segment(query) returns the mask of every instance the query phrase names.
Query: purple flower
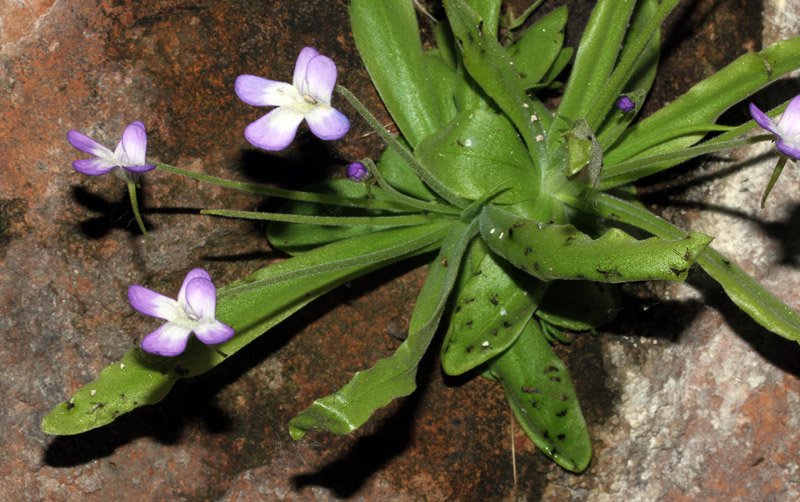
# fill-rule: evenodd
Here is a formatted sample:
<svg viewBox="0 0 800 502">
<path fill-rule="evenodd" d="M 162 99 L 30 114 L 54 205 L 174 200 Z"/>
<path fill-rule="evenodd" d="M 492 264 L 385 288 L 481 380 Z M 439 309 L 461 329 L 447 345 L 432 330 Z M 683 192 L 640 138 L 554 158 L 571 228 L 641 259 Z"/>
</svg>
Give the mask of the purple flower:
<svg viewBox="0 0 800 502">
<path fill-rule="evenodd" d="M 75 130 L 70 130 L 67 134 L 68 141 L 77 149 L 93 156 L 92 158 L 73 161 L 73 168 L 81 173 L 92 176 L 102 175 L 116 169 L 121 168 L 130 173 L 137 175 L 156 168 L 151 164 L 147 164 L 145 158 L 146 154 L 147 138 L 144 124 L 139 121 L 131 122 L 125 129 L 121 140 L 113 152 L 93 139 Z"/>
<path fill-rule="evenodd" d="M 758 125 L 777 136 L 776 147 L 779 152 L 795 160 L 800 160 L 800 94 L 789 102 L 784 112 L 776 122 L 752 103 L 748 104 L 751 115 Z"/>
<path fill-rule="evenodd" d="M 635 102 L 629 97 L 624 95 L 618 99 L 616 103 L 616 107 L 624 113 L 628 113 L 634 110 L 636 106 Z"/>
<path fill-rule="evenodd" d="M 322 140 L 334 140 L 342 138 L 349 130 L 349 120 L 340 112 L 331 106 L 331 99 L 337 77 L 337 70 L 334 62 L 311 47 L 306 47 L 300 52 L 295 66 L 292 84 L 274 81 L 251 75 L 240 75 L 235 81 L 235 90 L 240 99 L 253 106 L 273 106 L 277 107 L 261 118 L 250 124 L 245 130 L 245 137 L 254 146 L 271 151 L 277 151 L 286 148 L 294 139 L 299 124 L 305 119 L 312 133 Z"/>
<path fill-rule="evenodd" d="M 346 174 L 349 179 L 355 182 L 361 182 L 366 180 L 369 176 L 369 172 L 363 163 L 356 161 L 348 165 L 346 169 Z"/>
<path fill-rule="evenodd" d="M 222 343 L 229 340 L 234 335 L 234 329 L 215 319 L 216 290 L 208 273 L 202 269 L 197 268 L 190 271 L 185 278 L 178 294 L 178 299 L 174 300 L 142 286 L 134 285 L 129 288 L 128 297 L 130 304 L 138 311 L 146 315 L 166 320 L 168 322 L 149 334 L 142 341 L 141 346 L 144 351 L 163 356 L 176 356 L 184 351 L 192 331 L 200 341 L 208 345 Z"/>
</svg>

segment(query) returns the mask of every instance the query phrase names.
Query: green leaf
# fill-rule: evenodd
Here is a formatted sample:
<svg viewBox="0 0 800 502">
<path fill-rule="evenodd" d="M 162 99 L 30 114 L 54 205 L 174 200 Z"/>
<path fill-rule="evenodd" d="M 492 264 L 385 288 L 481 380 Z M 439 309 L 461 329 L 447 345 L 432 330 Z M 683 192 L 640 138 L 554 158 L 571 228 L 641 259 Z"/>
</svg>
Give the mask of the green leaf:
<svg viewBox="0 0 800 502">
<path fill-rule="evenodd" d="M 499 203 L 511 203 L 534 198 L 536 192 L 531 191 L 531 183 L 527 183 L 534 171 L 524 145 L 520 140 L 513 126 L 505 116 L 481 110 L 459 113 L 449 124 L 423 140 L 414 153 L 425 165 L 430 166 L 432 174 L 460 197 L 470 200 L 479 199 L 486 194 L 487 187 L 498 186 L 511 181 L 513 188 L 499 195 L 495 200 Z"/>
<path fill-rule="evenodd" d="M 542 82 L 549 69 L 553 66 L 562 49 L 564 38 L 563 32 L 567 19 L 567 6 L 562 6 L 549 13 L 525 30 L 519 39 L 507 48 L 510 56 L 525 88 L 531 88 Z"/>
<path fill-rule="evenodd" d="M 541 331 L 536 320 L 531 320 L 517 340 L 508 350 L 491 363 L 490 371 L 502 386 L 514 415 L 529 437 L 540 450 L 562 467 L 572 472 L 581 472 L 586 469 L 591 458 L 591 444 L 589 435 L 572 382 L 566 367 L 555 354 Z"/>
<path fill-rule="evenodd" d="M 721 285 L 732 301 L 757 322 L 768 330 L 790 340 L 800 343 L 800 314 L 786 305 L 730 260 L 712 248 L 708 248 L 697 260 L 698 264 Z M 686 232 L 653 214 L 638 203 L 628 201 L 606 194 L 598 194 L 594 199 L 596 209 L 605 217 L 638 227 L 654 235 L 670 239 L 682 238 Z"/>
<path fill-rule="evenodd" d="M 439 255 L 432 263 L 428 276 L 415 305 L 409 327 L 409 335 L 392 355 L 377 362 L 370 368 L 356 373 L 348 383 L 338 391 L 317 400 L 293 419 L 288 426 L 293 439 L 301 439 L 307 432 L 315 430 L 326 431 L 336 434 L 346 434 L 360 427 L 377 410 L 399 397 L 406 396 L 415 390 L 417 368 L 432 339 L 451 291 L 456 281 L 462 256 L 476 233 L 477 221 L 467 224 L 455 223 L 446 236 Z"/>
<path fill-rule="evenodd" d="M 686 93 L 646 119 L 627 130 L 613 148 L 606 152 L 605 161 L 607 165 L 613 165 L 627 160 L 680 150 L 698 142 L 706 133 L 686 134 L 682 131 L 687 127 L 714 123 L 724 111 L 785 74 L 800 67 L 800 37 L 773 44 L 760 52 L 743 55 L 710 77 L 697 84 Z M 661 132 L 670 129 L 676 132 L 674 137 L 663 137 Z M 653 138 L 658 138 L 658 143 L 653 142 Z"/>
<path fill-rule="evenodd" d="M 658 67 L 660 52 L 660 41 L 661 29 L 656 29 L 647 43 L 632 72 L 630 78 L 624 85 L 621 92 L 632 99 L 637 106 L 634 110 L 626 113 L 612 106 L 611 111 L 597 129 L 598 140 L 604 151 L 614 144 L 619 137 L 638 114 L 646 97 L 650 90 L 655 79 Z M 636 49 L 634 42 L 648 26 L 648 21 L 658 14 L 658 0 L 645 0 L 637 4 L 631 19 L 631 26 L 626 35 L 620 58 L 628 57 L 628 53 Z"/>
<path fill-rule="evenodd" d="M 643 240 L 637 240 L 620 230 L 613 227 L 597 240 L 579 231 L 572 225 L 558 225 L 542 224 L 526 219 L 494 206 L 485 206 L 479 217 L 481 235 L 492 250 L 525 272 L 544 281 L 556 279 L 585 279 L 602 282 L 624 282 L 648 280 L 662 280 L 681 281 L 685 279 L 689 268 L 713 239 L 700 233 L 693 233 L 678 239 L 651 238 Z"/>
<path fill-rule="evenodd" d="M 465 2 L 484 22 L 483 28 L 485 29 L 488 34 L 496 38 L 497 36 L 500 17 L 500 13 L 502 0 L 465 0 Z"/>
<path fill-rule="evenodd" d="M 407 0 L 350 0 L 351 26 L 356 45 L 373 82 L 393 119 L 412 147 L 446 121 L 445 113 L 432 90 L 433 80 L 427 72 L 427 67 L 422 49 L 416 15 L 412 2 Z"/>
<path fill-rule="evenodd" d="M 549 144 L 553 145 L 561 140 L 561 134 L 570 129 L 575 121 L 580 118 L 586 118 L 597 97 L 605 86 L 617 60 L 632 12 L 636 4 L 636 0 L 600 0 L 593 9 L 577 50 L 575 60 L 566 89 L 558 108 L 557 117 L 550 132 Z"/>
<path fill-rule="evenodd" d="M 216 317 L 234 328 L 236 335 L 228 342 L 217 346 L 224 354 L 231 355 L 314 299 L 337 286 L 385 265 L 429 250 L 440 241 L 449 225 L 439 223 L 430 225 L 388 230 L 329 245 L 261 269 L 248 277 L 219 290 Z M 48 434 L 67 435 L 80 433 L 108 424 L 123 414 L 145 405 L 155 403 L 164 398 L 177 380 L 206 372 L 225 360 L 224 356 L 192 339 L 183 355 L 173 358 L 165 358 L 146 354 L 138 348 L 130 350 L 121 361 L 111 364 L 102 371 L 96 380 L 83 386 L 68 400 L 55 407 L 42 421 L 42 430 Z M 346 267 L 321 269 L 320 265 L 340 261 L 349 254 L 369 256 L 360 263 Z M 242 285 L 259 282 L 260 286 L 235 295 L 225 296 L 227 292 Z"/>
<path fill-rule="evenodd" d="M 531 157 L 538 169 L 544 169 L 546 156 L 542 126 L 534 113 L 538 101 L 527 96 L 525 87 L 519 74 L 513 66 L 513 61 L 504 47 L 484 28 L 486 22 L 463 0 L 444 0 L 444 5 L 468 72 L 497 105 L 512 121 L 525 142 Z M 538 183 L 540 175 L 530 177 L 532 183 Z"/>
<path fill-rule="evenodd" d="M 413 170 L 396 150 L 390 148 L 386 148 L 381 155 L 378 162 L 378 166 L 379 170 L 392 187 L 405 194 L 424 201 L 434 201 L 438 199 L 434 193 L 415 175 Z"/>
<path fill-rule="evenodd" d="M 359 226 L 330 226 L 290 223 L 285 222 L 271 222 L 267 229 L 267 237 L 272 247 L 293 254 L 315 248 L 319 246 L 358 235 L 374 232 L 383 229 L 367 225 Z M 330 216 L 378 216 L 388 214 L 384 211 L 343 207 L 311 202 L 295 201 L 288 201 L 279 208 L 280 213 L 299 215 Z M 364 184 L 354 182 L 348 179 L 333 179 L 320 182 L 307 187 L 308 191 L 354 198 L 367 198 L 368 194 Z M 374 186 L 371 191 L 373 197 L 378 200 L 388 200 L 385 191 Z M 397 212 L 402 212 L 400 207 Z"/>
<path fill-rule="evenodd" d="M 438 50 L 434 49 L 426 52 L 424 58 L 430 91 L 437 103 L 442 122 L 445 123 L 453 118 L 456 113 L 456 107 L 454 97 L 456 82 L 460 78 L 456 72 L 450 68 L 442 56 L 438 55 Z"/>
<path fill-rule="evenodd" d="M 549 88 L 559 88 L 561 84 L 555 85 L 554 81 L 561 73 L 573 57 L 574 51 L 573 47 L 564 47 L 559 53 L 555 61 L 542 79 L 542 83 Z M 546 123 L 542 126 L 549 128 Z"/>
<path fill-rule="evenodd" d="M 530 319 L 548 285 L 522 275 L 514 268 L 500 262 L 492 253 L 485 255 L 479 268 L 456 294 L 453 311 L 442 348 L 441 360 L 444 371 L 451 375 L 462 374 L 482 364 L 504 351 L 514 342 Z"/>
<path fill-rule="evenodd" d="M 586 281 L 554 281 L 550 285 L 539 307 L 536 311 L 536 316 L 555 326 L 573 331 L 591 331 L 612 321 L 616 316 L 620 303 L 620 295 L 615 285 Z"/>
<path fill-rule="evenodd" d="M 597 127 L 606 116 L 619 95 L 626 89 L 630 90 L 628 86 L 639 78 L 637 74 L 642 65 L 647 65 L 647 57 L 652 55 L 651 51 L 654 37 L 658 36 L 660 26 L 671 12 L 675 9 L 680 0 L 660 0 L 652 14 L 647 9 L 643 9 L 644 15 L 637 22 L 635 18 L 633 26 L 637 31 L 629 31 L 630 37 L 626 37 L 624 49 L 620 53 L 618 61 L 613 70 L 602 87 L 598 89 L 591 105 L 586 114 L 587 121 L 593 128 Z"/>
</svg>

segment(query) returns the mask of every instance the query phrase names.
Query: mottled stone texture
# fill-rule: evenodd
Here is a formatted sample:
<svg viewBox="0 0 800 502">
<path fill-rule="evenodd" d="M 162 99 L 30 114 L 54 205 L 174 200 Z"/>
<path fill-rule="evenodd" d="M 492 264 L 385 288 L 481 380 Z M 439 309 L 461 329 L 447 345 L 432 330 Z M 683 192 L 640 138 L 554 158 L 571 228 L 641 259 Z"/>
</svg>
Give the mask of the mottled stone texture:
<svg viewBox="0 0 800 502">
<path fill-rule="evenodd" d="M 127 285 L 137 282 L 172 293 L 190 267 L 204 266 L 223 284 L 275 258 L 258 225 L 189 215 L 202 207 L 255 208 L 265 201 L 155 172 L 148 175 L 142 201 L 151 236 L 138 235 L 121 185 L 112 177 L 91 179 L 74 173 L 68 164 L 78 156 L 65 140 L 66 131 L 75 127 L 113 146 L 126 123 L 140 118 L 149 126 L 151 158 L 210 173 L 293 186 L 341 171 L 350 159 L 378 153 L 380 145 L 359 119 L 345 141 L 325 146 L 304 133 L 291 149 L 275 157 L 253 151 L 242 138 L 242 128 L 261 113 L 237 101 L 231 87 L 237 74 L 248 72 L 288 80 L 297 51 L 309 44 L 336 58 L 342 81 L 387 120 L 354 49 L 344 1 L 79 0 L 9 0 L 0 5 L 0 308 L 2 381 L 1 500 L 323 499 L 469 499 L 585 500 L 795 499 L 799 496 L 800 352 L 797 346 L 769 335 L 740 313 L 702 273 L 693 273 L 687 286 L 631 288 L 620 318 L 598 337 L 582 336 L 563 353 L 572 369 L 594 440 L 594 462 L 581 477 L 566 473 L 540 455 L 511 420 L 498 386 L 485 380 L 443 380 L 435 356 L 426 359 L 417 393 L 379 413 L 362 431 L 345 438 L 316 435 L 296 444 L 287 437 L 286 422 L 315 398 L 333 391 L 355 372 L 395 349 L 424 276 L 423 261 L 400 266 L 337 291 L 281 326 L 216 372 L 179 385 L 167 401 L 123 417 L 111 426 L 76 437 L 52 439 L 37 430 L 43 414 L 125 352 L 156 324 L 133 313 L 124 296 Z M 649 201 L 675 221 L 718 236 L 716 243 L 793 307 L 798 307 L 798 191 L 800 176 L 790 165 L 764 212 L 756 205 L 774 160 L 767 146 L 735 152 L 724 161 L 692 165 L 676 176 L 659 177 L 645 189 Z M 663 78 L 646 106 L 651 112 L 739 54 L 781 37 L 797 34 L 798 0 L 767 0 L 762 31 L 759 1 L 687 1 L 669 23 Z M 574 44 L 591 2 L 574 0 L 569 39 Z M 798 91 L 785 84 L 758 98 L 771 105 Z M 515 444 L 518 484 L 513 483 L 511 440 Z M 741 108 L 729 114 L 732 122 L 745 119 Z M 513 1 L 518 13 L 526 2 Z"/>
</svg>

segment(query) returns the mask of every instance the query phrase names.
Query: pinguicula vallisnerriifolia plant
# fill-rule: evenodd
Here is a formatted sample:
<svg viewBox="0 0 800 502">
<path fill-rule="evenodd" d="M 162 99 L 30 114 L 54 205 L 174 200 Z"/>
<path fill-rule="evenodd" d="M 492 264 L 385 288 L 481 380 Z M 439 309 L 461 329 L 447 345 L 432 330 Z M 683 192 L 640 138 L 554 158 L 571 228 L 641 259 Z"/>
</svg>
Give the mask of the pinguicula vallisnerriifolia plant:
<svg viewBox="0 0 800 502">
<path fill-rule="evenodd" d="M 800 98 L 766 114 L 752 106 L 754 120 L 734 127 L 716 124 L 721 113 L 800 65 L 800 39 L 787 40 L 742 56 L 651 116 L 635 121 L 657 73 L 661 25 L 679 0 L 599 0 L 576 50 L 563 46 L 567 9 L 558 7 L 515 36 L 506 35 L 526 19 L 508 20 L 499 41 L 501 0 L 444 0 L 445 18 L 432 25 L 436 46 L 422 45 L 413 0 L 350 0 L 350 14 L 355 42 L 369 73 L 400 134 L 390 134 L 349 91 L 336 85 L 335 63 L 311 48 L 302 49 L 291 85 L 249 75 L 238 78 L 235 92 L 248 104 L 275 108 L 245 129 L 247 139 L 258 147 L 273 151 L 289 145 L 303 119 L 322 140 L 342 138 L 350 123 L 330 102 L 335 89 L 388 145 L 376 162 L 365 158 L 348 166 L 347 177 L 317 183 L 305 191 L 291 191 L 216 178 L 155 162 L 159 169 L 207 182 L 288 200 L 279 213 L 208 210 L 204 214 L 269 220 L 269 242 L 292 256 L 218 290 L 215 304 L 213 283 L 201 269 L 190 272 L 176 302 L 139 286 L 131 288 L 131 302 L 138 311 L 168 320 L 166 325 L 44 418 L 42 429 L 52 434 L 74 434 L 107 424 L 122 414 L 164 398 L 176 380 L 206 372 L 317 297 L 357 277 L 411 256 L 431 256 L 427 278 L 412 311 L 407 337 L 394 354 L 355 374 L 343 388 L 314 402 L 288 424 L 291 436 L 300 439 L 310 430 L 349 434 L 388 402 L 414 391 L 417 366 L 427 350 L 440 350 L 442 367 L 449 374 L 478 373 L 497 382 L 526 433 L 545 454 L 570 471 L 584 471 L 592 455 L 588 433 L 568 371 L 550 347 L 570 331 L 590 331 L 612 320 L 619 299 L 614 283 L 653 280 L 682 281 L 695 263 L 721 284 L 730 298 L 766 330 L 800 342 L 800 317 L 709 245 L 712 237 L 675 227 L 640 205 L 630 187 L 635 181 L 701 155 L 775 139 L 782 158 L 797 158 Z M 118 166 L 132 171 L 128 161 L 73 133 L 73 145 L 98 157 L 89 175 Z M 564 91 L 556 109 L 549 109 L 537 96 L 541 90 Z M 572 64 L 563 87 L 556 79 Z M 760 125 L 772 134 L 751 135 Z"/>
</svg>

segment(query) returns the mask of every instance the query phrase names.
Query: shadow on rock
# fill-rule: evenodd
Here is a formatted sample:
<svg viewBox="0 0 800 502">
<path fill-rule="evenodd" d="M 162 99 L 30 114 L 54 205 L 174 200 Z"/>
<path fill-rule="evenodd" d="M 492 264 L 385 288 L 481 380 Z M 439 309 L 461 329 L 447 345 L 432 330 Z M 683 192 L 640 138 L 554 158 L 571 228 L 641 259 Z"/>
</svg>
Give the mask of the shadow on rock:
<svg viewBox="0 0 800 502">
<path fill-rule="evenodd" d="M 293 487 L 298 490 L 310 486 L 319 486 L 331 490 L 337 497 L 348 498 L 356 494 L 367 480 L 377 472 L 381 471 L 392 459 L 401 455 L 411 444 L 415 422 L 414 417 L 420 406 L 422 398 L 429 385 L 438 361 L 436 350 L 429 350 L 420 364 L 417 377 L 418 387 L 412 394 L 404 399 L 396 411 L 381 423 L 377 431 L 359 439 L 345 455 L 313 472 L 296 476 L 292 480 Z"/>
<path fill-rule="evenodd" d="M 767 361 L 786 372 L 800 377 L 800 345 L 796 342 L 784 338 L 769 331 L 755 321 L 730 300 L 713 279 L 704 274 L 698 274 L 696 281 L 691 284 L 703 292 L 705 304 L 717 310 L 723 317 L 728 327 L 744 340 Z"/>
</svg>

